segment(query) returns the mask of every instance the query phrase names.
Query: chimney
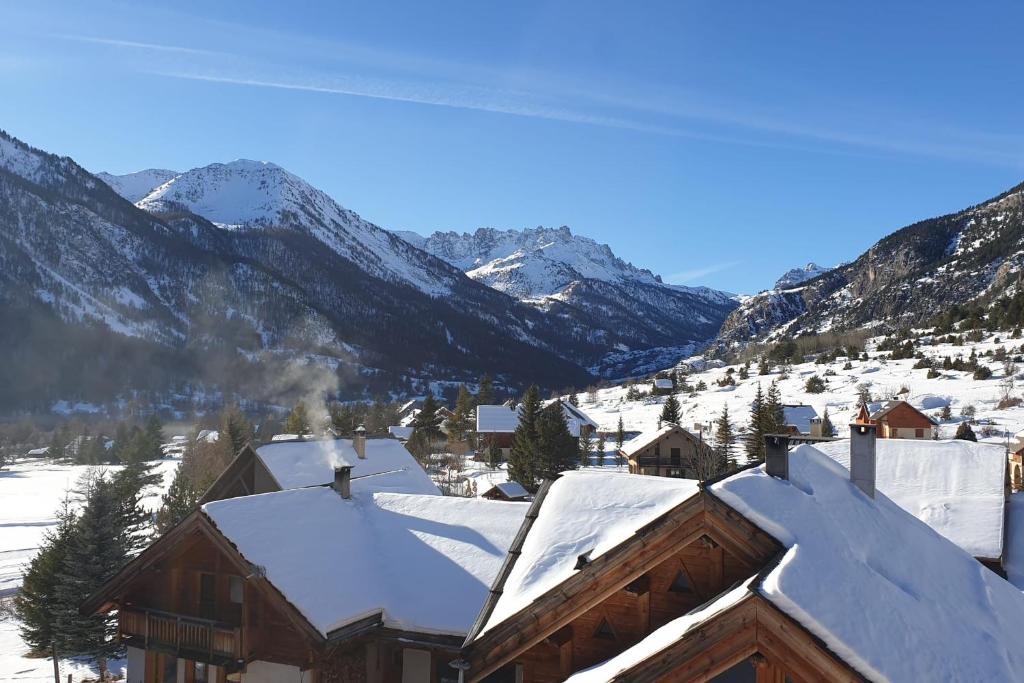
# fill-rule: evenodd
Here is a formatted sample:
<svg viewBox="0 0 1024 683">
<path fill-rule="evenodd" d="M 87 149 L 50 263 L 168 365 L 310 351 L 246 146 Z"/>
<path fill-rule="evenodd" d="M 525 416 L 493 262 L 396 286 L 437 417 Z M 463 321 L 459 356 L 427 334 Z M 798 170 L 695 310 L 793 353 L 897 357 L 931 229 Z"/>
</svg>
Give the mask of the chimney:
<svg viewBox="0 0 1024 683">
<path fill-rule="evenodd" d="M 811 437 L 819 438 L 823 437 L 823 421 L 821 417 L 810 418 L 810 429 L 809 433 Z"/>
<path fill-rule="evenodd" d="M 348 500 L 351 496 L 351 475 L 352 465 L 341 465 L 334 468 L 334 481 L 332 487 L 343 498 Z"/>
<path fill-rule="evenodd" d="M 872 499 L 875 495 L 876 463 L 876 425 L 855 423 L 850 425 L 851 430 L 850 453 L 850 476 L 853 483 Z"/>
<path fill-rule="evenodd" d="M 361 424 L 354 430 L 353 446 L 359 459 L 366 459 L 366 431 L 364 426 Z"/>
<path fill-rule="evenodd" d="M 765 460 L 767 474 L 774 477 L 788 480 L 789 476 L 789 437 L 786 435 L 765 435 L 765 451 L 766 455 Z"/>
</svg>

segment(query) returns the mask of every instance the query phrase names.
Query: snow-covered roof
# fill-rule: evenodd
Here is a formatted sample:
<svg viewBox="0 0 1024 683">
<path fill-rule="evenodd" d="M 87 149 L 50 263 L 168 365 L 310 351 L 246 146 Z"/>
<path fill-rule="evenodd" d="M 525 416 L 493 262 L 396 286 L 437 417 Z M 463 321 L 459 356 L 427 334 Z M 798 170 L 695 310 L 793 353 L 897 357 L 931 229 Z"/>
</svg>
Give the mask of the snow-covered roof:
<svg viewBox="0 0 1024 683">
<path fill-rule="evenodd" d="M 692 480 L 592 471 L 570 471 L 563 474 L 551 484 L 522 546 L 520 554 L 504 582 L 501 593 L 482 632 L 503 621 L 558 584 L 572 576 L 579 556 L 585 554 L 593 560 L 627 540 L 639 529 L 697 493 L 699 483 Z"/>
<path fill-rule="evenodd" d="M 518 409 L 503 405 L 482 405 L 477 407 L 477 433 L 513 433 L 519 424 Z M 563 400 L 561 406 L 566 419 L 568 430 L 572 436 L 579 437 L 582 426 L 589 426 L 594 429 L 599 425 L 579 408 Z M 559 399 L 553 399 L 543 403 L 545 408 Z"/>
<path fill-rule="evenodd" d="M 750 586 L 754 580 L 748 580 L 711 601 L 668 623 L 652 632 L 641 641 L 612 658 L 592 667 L 580 671 L 566 679 L 566 683 L 605 683 L 621 673 L 648 659 L 677 642 L 693 629 L 725 610 L 736 605 L 744 598 L 750 595 Z"/>
<path fill-rule="evenodd" d="M 709 487 L 713 493 L 788 548 L 777 565 L 766 575 L 757 591 L 819 638 L 842 659 L 870 680 L 889 681 L 953 680 L 989 681 L 1016 680 L 1024 667 L 1024 653 L 1016 640 L 1024 627 L 1024 595 L 999 576 L 984 568 L 969 554 L 910 515 L 880 492 L 871 500 L 850 482 L 847 470 L 813 447 L 804 445 L 790 453 L 789 481 L 766 476 L 763 466 L 740 472 Z"/>
<path fill-rule="evenodd" d="M 520 483 L 512 481 L 507 481 L 503 482 L 499 482 L 492 487 L 502 492 L 507 498 L 520 498 L 527 497 L 529 493 Z"/>
<path fill-rule="evenodd" d="M 47 455 L 51 447 L 48 446 L 29 450 L 26 454 L 26 456 L 31 457 L 38 457 Z"/>
<path fill-rule="evenodd" d="M 513 408 L 502 405 L 479 405 L 477 409 L 477 424 L 476 431 L 482 433 L 513 433 L 518 425 L 518 414 Z"/>
<path fill-rule="evenodd" d="M 806 434 L 810 432 L 810 424 L 812 419 L 819 417 L 815 409 L 809 405 L 783 405 L 784 425 L 795 427 L 801 433 Z"/>
<path fill-rule="evenodd" d="M 667 378 L 656 378 L 653 383 L 654 387 L 657 389 L 666 389 L 670 390 L 674 388 L 674 384 L 672 380 Z"/>
<path fill-rule="evenodd" d="M 412 435 L 414 428 L 410 426 L 404 426 L 397 425 L 393 426 L 389 426 L 388 431 L 390 435 L 398 439 L 408 440 Z"/>
<path fill-rule="evenodd" d="M 884 404 L 872 404 L 869 407 L 870 415 L 870 419 L 875 420 L 883 419 L 893 410 L 901 405 L 905 404 L 916 412 L 921 414 L 933 424 L 937 424 L 933 419 L 908 402 L 901 400 L 889 401 Z M 874 408 L 875 405 L 880 407 Z"/>
<path fill-rule="evenodd" d="M 876 444 L 876 488 L 898 505 L 974 556 L 982 558 L 997 559 L 1002 555 L 1004 531 L 1004 494 L 1006 459 L 1002 446 L 959 440 L 940 441 L 905 439 L 877 439 Z M 816 448 L 848 469 L 850 440 L 843 440 L 816 444 Z"/>
<path fill-rule="evenodd" d="M 351 499 L 344 499 L 330 487 L 314 487 L 215 501 L 202 506 L 205 514 L 250 563 L 265 567 L 267 578 L 324 636 L 349 623 L 381 612 L 385 627 L 429 633 L 464 635 L 470 627 L 523 520 L 527 506 L 480 499 L 353 491 Z"/>
<path fill-rule="evenodd" d="M 283 490 L 327 484 L 333 481 L 335 465 L 350 464 L 353 468 L 351 473 L 353 490 L 367 487 L 375 491 L 440 495 L 440 491 L 402 443 L 395 439 L 385 438 L 366 439 L 366 458 L 359 459 L 350 439 L 280 442 L 264 445 L 257 449 L 256 453 Z"/>
</svg>

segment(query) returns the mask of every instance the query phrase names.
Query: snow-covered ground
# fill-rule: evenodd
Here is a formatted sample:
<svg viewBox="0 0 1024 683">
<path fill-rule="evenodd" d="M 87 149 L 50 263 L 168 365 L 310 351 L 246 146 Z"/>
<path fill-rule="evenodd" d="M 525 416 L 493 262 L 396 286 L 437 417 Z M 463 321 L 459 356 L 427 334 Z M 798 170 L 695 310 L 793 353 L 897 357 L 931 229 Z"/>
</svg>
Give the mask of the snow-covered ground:
<svg viewBox="0 0 1024 683">
<path fill-rule="evenodd" d="M 12 596 L 20 586 L 24 569 L 36 552 L 46 531 L 56 524 L 55 514 L 65 496 L 90 467 L 60 464 L 38 460 L 25 460 L 14 464 L 0 472 L 0 599 Z M 0 681 L 53 680 L 52 660 L 25 657 L 27 649 L 18 634 L 16 622 L 12 619 L 0 619 Z M 159 506 L 161 496 L 172 479 L 178 459 L 156 461 L 156 471 L 164 476 L 162 486 L 152 490 L 143 503 L 148 510 L 155 511 Z M 62 680 L 70 672 L 76 682 L 96 673 L 88 663 L 66 660 L 61 663 Z M 123 663 L 111 662 L 111 670 L 116 672 Z M 119 467 L 108 467 L 113 472 Z"/>
<path fill-rule="evenodd" d="M 851 369 L 843 370 L 846 358 L 820 365 L 810 362 L 791 365 L 784 380 L 776 366 L 769 375 L 759 376 L 757 363 L 752 363 L 748 380 L 739 379 L 739 365 L 709 369 L 686 377 L 691 387 L 704 380 L 709 389 L 690 395 L 679 393 L 683 427 L 695 432 L 702 425 L 704 438 L 713 438 L 714 422 L 726 405 L 734 427 L 744 427 L 748 423 L 751 404 L 759 383 L 765 389 L 777 379 L 784 404 L 810 404 L 821 416 L 827 408 L 830 419 L 841 436 L 857 412 L 858 384 L 867 383 L 875 399 L 891 398 L 905 386 L 910 390 L 906 400 L 937 420 L 943 406 L 950 405 L 953 419 L 940 424 L 940 438 L 951 438 L 962 419 L 959 414 L 965 406 L 974 406 L 978 424 L 974 428 L 980 441 L 1003 444 L 1024 426 L 1024 406 L 1000 410 L 996 406 L 1002 396 L 1003 364 L 984 357 L 978 360 L 992 369 L 993 377 L 987 380 L 973 380 L 972 373 L 941 370 L 941 361 L 944 356 L 969 358 L 972 348 L 979 354 L 1003 346 L 1016 349 L 1023 341 L 1003 338 L 997 344 L 992 337 L 976 344 L 921 346 L 919 350 L 927 356 L 938 359 L 940 378 L 927 379 L 927 369 L 912 369 L 917 359 L 879 360 L 871 344 L 868 348 L 870 360 L 850 360 Z M 580 407 L 600 425 L 600 431 L 614 434 L 620 415 L 626 431 L 637 432 L 656 429 L 665 397 L 648 397 L 633 401 L 626 401 L 626 386 L 598 390 L 595 401 L 586 393 L 579 393 Z M 806 393 L 806 380 L 815 373 L 827 381 L 827 390 L 817 394 Z M 732 368 L 736 386 L 718 387 L 717 383 Z M 1021 378 L 1016 383 L 1015 395 L 1024 397 L 1024 364 L 1020 365 Z M 984 438 L 980 432 L 987 425 L 997 434 Z M 649 390 L 649 386 L 637 385 L 640 390 Z"/>
</svg>

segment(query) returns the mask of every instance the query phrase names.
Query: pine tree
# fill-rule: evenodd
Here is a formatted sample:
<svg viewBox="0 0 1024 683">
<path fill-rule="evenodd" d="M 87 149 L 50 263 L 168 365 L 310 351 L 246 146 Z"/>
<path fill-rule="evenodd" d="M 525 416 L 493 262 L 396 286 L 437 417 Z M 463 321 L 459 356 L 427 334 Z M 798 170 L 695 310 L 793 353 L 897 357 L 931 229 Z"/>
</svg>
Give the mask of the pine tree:
<svg viewBox="0 0 1024 683">
<path fill-rule="evenodd" d="M 577 445 L 579 456 L 579 463 L 581 467 L 589 467 L 592 463 L 593 445 L 589 437 L 581 434 L 577 441 Z"/>
<path fill-rule="evenodd" d="M 759 363 L 759 368 L 758 373 L 763 376 L 770 374 L 770 367 L 766 356 L 761 356 Z"/>
<path fill-rule="evenodd" d="M 764 459 L 764 437 L 766 433 L 764 421 L 765 413 L 765 398 L 762 388 L 759 383 L 751 405 L 750 420 L 746 435 L 746 449 L 749 459 L 754 460 Z"/>
<path fill-rule="evenodd" d="M 428 394 L 412 423 L 415 432 L 427 445 L 431 446 L 439 441 L 443 435 L 440 426 L 443 418 L 438 414 L 439 405 L 433 395 Z"/>
<path fill-rule="evenodd" d="M 828 409 L 826 408 L 822 417 L 822 436 L 829 437 L 835 436 L 835 429 L 829 417 Z"/>
<path fill-rule="evenodd" d="M 23 577 L 21 588 L 14 598 L 14 610 L 19 622 L 19 631 L 24 642 L 37 654 L 48 652 L 58 639 L 56 628 L 56 613 L 58 606 L 56 591 L 70 540 L 74 530 L 76 518 L 70 507 L 70 501 L 66 499 L 56 516 L 57 525 L 44 533 L 42 544 L 30 563 Z"/>
<path fill-rule="evenodd" d="M 621 450 L 623 445 L 625 441 L 625 435 L 623 419 L 620 413 L 618 419 L 616 433 L 616 449 Z"/>
<path fill-rule="evenodd" d="M 454 441 L 459 442 L 467 441 L 467 436 L 472 427 L 472 397 L 465 385 L 460 385 L 452 418 L 449 421 L 449 438 Z"/>
<path fill-rule="evenodd" d="M 142 505 L 148 488 L 161 485 L 163 475 L 154 472 L 155 465 L 143 462 L 129 464 L 110 478 L 111 490 L 117 497 L 121 517 L 120 528 L 125 532 L 125 548 L 129 556 L 134 556 L 143 550 L 148 544 L 148 537 L 152 518 Z"/>
<path fill-rule="evenodd" d="M 538 386 L 532 384 L 527 390 L 519 407 L 519 423 L 513 435 L 513 441 L 508 464 L 508 475 L 510 480 L 518 482 L 531 492 L 536 490 L 540 473 L 538 466 L 538 421 L 541 411 L 541 405 Z"/>
<path fill-rule="evenodd" d="M 568 400 L 569 403 L 574 406 L 579 406 L 579 401 L 577 393 L 574 388 L 569 395 Z"/>
<path fill-rule="evenodd" d="M 288 417 L 285 426 L 286 433 L 301 435 L 300 436 L 311 434 L 311 427 L 305 402 L 300 400 L 296 404 Z"/>
<path fill-rule="evenodd" d="M 723 405 L 723 410 L 716 422 L 715 445 L 719 471 L 725 471 L 734 467 L 734 462 L 732 452 L 736 441 L 734 430 L 729 417 L 728 410 L 728 405 Z"/>
<path fill-rule="evenodd" d="M 959 425 L 955 434 L 955 439 L 965 440 L 974 442 L 978 441 L 976 435 L 968 422 L 964 421 Z"/>
<path fill-rule="evenodd" d="M 51 440 L 49 454 L 51 458 L 58 459 L 63 459 L 66 455 L 67 448 L 69 444 L 69 438 L 67 426 L 62 424 L 55 429 Z"/>
<path fill-rule="evenodd" d="M 596 454 L 596 465 L 603 468 L 605 460 L 607 443 L 604 434 L 600 434 L 598 440 Z"/>
<path fill-rule="evenodd" d="M 162 497 L 162 505 L 157 516 L 157 528 L 159 533 L 164 534 L 180 522 L 198 507 L 198 502 L 202 494 L 196 488 L 183 461 L 177 467 L 172 482 L 167 491 Z"/>
<path fill-rule="evenodd" d="M 112 481 L 100 475 L 89 484 L 84 507 L 78 518 L 59 572 L 56 593 L 55 623 L 58 649 L 65 654 L 95 657 L 100 670 L 101 680 L 106 679 L 106 660 L 120 653 L 121 646 L 116 637 L 117 627 L 116 616 L 105 614 L 84 616 L 77 611 L 80 601 L 98 589 L 111 578 L 128 558 L 130 542 L 127 531 L 122 527 L 124 518 L 120 499 Z"/>
<path fill-rule="evenodd" d="M 671 424 L 678 425 L 681 419 L 680 410 L 680 405 L 674 393 L 671 393 L 665 401 L 659 420 L 663 424 Z"/>
<path fill-rule="evenodd" d="M 495 401 L 493 386 L 493 382 L 489 375 L 485 374 L 479 379 L 479 387 L 476 399 L 476 405 L 493 405 Z"/>
<path fill-rule="evenodd" d="M 228 461 L 232 460 L 253 438 L 253 429 L 251 424 L 237 404 L 233 404 L 226 407 L 222 412 L 220 418 L 218 437 L 218 444 L 226 451 L 225 455 Z"/>
<path fill-rule="evenodd" d="M 564 471 L 576 468 L 578 462 L 577 443 L 569 431 L 566 418 L 560 402 L 555 401 L 541 410 L 537 418 L 537 440 L 536 444 L 537 462 L 535 469 L 538 480 L 549 479 Z"/>
<path fill-rule="evenodd" d="M 145 438 L 143 451 L 140 455 L 142 460 L 156 460 L 162 457 L 161 445 L 166 441 L 163 431 L 163 426 L 157 415 L 153 413 L 147 421 L 144 430 Z"/>
</svg>

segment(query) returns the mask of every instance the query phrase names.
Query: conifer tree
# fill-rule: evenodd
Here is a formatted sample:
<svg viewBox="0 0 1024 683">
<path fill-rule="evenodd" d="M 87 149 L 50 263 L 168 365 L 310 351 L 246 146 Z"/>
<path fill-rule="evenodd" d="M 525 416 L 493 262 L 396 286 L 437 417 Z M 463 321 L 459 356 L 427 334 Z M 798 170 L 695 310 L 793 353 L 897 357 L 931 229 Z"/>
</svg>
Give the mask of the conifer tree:
<svg viewBox="0 0 1024 683">
<path fill-rule="evenodd" d="M 579 406 L 579 401 L 577 393 L 574 388 L 569 395 L 568 400 L 569 403 L 574 406 Z"/>
<path fill-rule="evenodd" d="M 519 407 L 519 423 L 513 435 L 513 441 L 508 464 L 509 479 L 518 482 L 531 492 L 536 490 L 540 473 L 537 465 L 539 456 L 538 447 L 538 421 L 541 411 L 541 405 L 538 386 L 532 384 L 527 390 Z"/>
<path fill-rule="evenodd" d="M 670 393 L 665 402 L 659 420 L 662 425 L 667 424 L 673 424 L 678 425 L 681 419 L 680 410 L 680 405 L 674 393 Z"/>
<path fill-rule="evenodd" d="M 764 428 L 766 434 L 771 434 L 780 433 L 783 429 L 785 423 L 784 410 L 782 404 L 781 395 L 777 381 L 773 381 L 770 385 L 765 400 L 765 409 Z"/>
<path fill-rule="evenodd" d="M 734 430 L 728 414 L 728 405 L 723 405 L 723 410 L 716 422 L 715 443 L 719 471 L 725 471 L 734 467 L 732 451 L 736 441 Z"/>
<path fill-rule="evenodd" d="M 589 467 L 592 463 L 593 445 L 590 438 L 581 434 L 577 441 L 577 447 L 579 455 L 579 463 L 581 467 Z"/>
<path fill-rule="evenodd" d="M 95 657 L 100 670 L 101 680 L 105 680 L 107 672 L 106 660 L 122 651 L 116 636 L 117 630 L 116 617 L 107 613 L 85 616 L 79 613 L 78 606 L 84 596 L 90 595 L 110 579 L 128 558 L 130 542 L 125 528 L 122 504 L 113 482 L 104 476 L 98 476 L 89 483 L 84 507 L 78 518 L 59 572 L 56 593 L 55 623 L 58 649 L 66 654 Z"/>
<path fill-rule="evenodd" d="M 57 589 L 71 537 L 74 531 L 76 517 L 70 507 L 70 501 L 66 498 L 56 516 L 58 525 L 44 533 L 42 544 L 30 563 L 23 577 L 21 588 L 14 598 L 14 610 L 19 622 L 19 630 L 21 637 L 34 653 L 40 654 L 49 651 L 59 639 L 56 628 L 56 613 L 58 609 Z"/>
<path fill-rule="evenodd" d="M 286 433 L 295 434 L 302 436 L 311 434 L 311 427 L 305 402 L 300 400 L 295 405 L 286 422 L 285 427 Z"/>
<path fill-rule="evenodd" d="M 625 441 L 625 435 L 623 419 L 620 413 L 618 419 L 616 433 L 616 449 L 620 451 Z"/>
<path fill-rule="evenodd" d="M 437 442 L 442 436 L 442 432 L 440 426 L 442 422 L 442 417 L 437 413 L 440 406 L 432 394 L 428 394 L 412 423 L 414 429 L 414 433 L 419 433 L 420 437 L 431 445 Z"/>
<path fill-rule="evenodd" d="M 472 430 L 472 397 L 465 385 L 460 385 L 452 418 L 449 421 L 449 437 L 456 442 L 466 441 L 468 433 Z"/>
<path fill-rule="evenodd" d="M 765 399 L 762 387 L 759 383 L 751 405 L 750 420 L 746 435 L 746 451 L 750 459 L 754 460 L 763 459 L 764 455 L 764 437 L 766 433 L 764 424 L 765 408 Z"/>
<path fill-rule="evenodd" d="M 828 409 L 826 408 L 822 417 L 822 436 L 829 437 L 835 436 L 835 429 L 829 417 Z"/>
<path fill-rule="evenodd" d="M 197 508 L 202 492 L 197 490 L 184 461 L 178 465 L 171 483 L 167 491 L 162 497 L 162 505 L 157 516 L 157 529 L 160 534 L 165 533 L 181 521 Z"/>
<path fill-rule="evenodd" d="M 50 445 L 49 454 L 51 458 L 60 459 L 64 458 L 69 444 L 69 438 L 67 426 L 63 424 L 55 428 Z"/>
<path fill-rule="evenodd" d="M 763 376 L 770 374 L 770 367 L 766 356 L 761 356 L 759 363 L 759 369 L 758 374 Z"/>
<path fill-rule="evenodd" d="M 218 444 L 226 451 L 224 455 L 229 463 L 253 438 L 253 428 L 248 419 L 236 403 L 226 407 L 222 412 L 220 418 L 218 437 Z"/>
<path fill-rule="evenodd" d="M 963 421 L 958 427 L 954 437 L 956 439 L 965 440 L 974 442 L 978 441 L 976 436 L 968 421 Z"/>
<path fill-rule="evenodd" d="M 596 459 L 596 465 L 603 468 L 606 455 L 606 448 L 607 446 L 604 434 L 600 434 L 597 442 Z"/>
<path fill-rule="evenodd" d="M 537 436 L 536 451 L 538 455 L 535 470 L 538 480 L 550 479 L 561 472 L 576 468 L 578 460 L 576 440 L 571 436 L 566 418 L 560 402 L 555 401 L 541 410 L 537 418 Z"/>
<path fill-rule="evenodd" d="M 479 379 L 479 387 L 476 399 L 476 405 L 493 405 L 495 401 L 493 386 L 493 381 L 489 375 L 485 374 Z"/>
</svg>

